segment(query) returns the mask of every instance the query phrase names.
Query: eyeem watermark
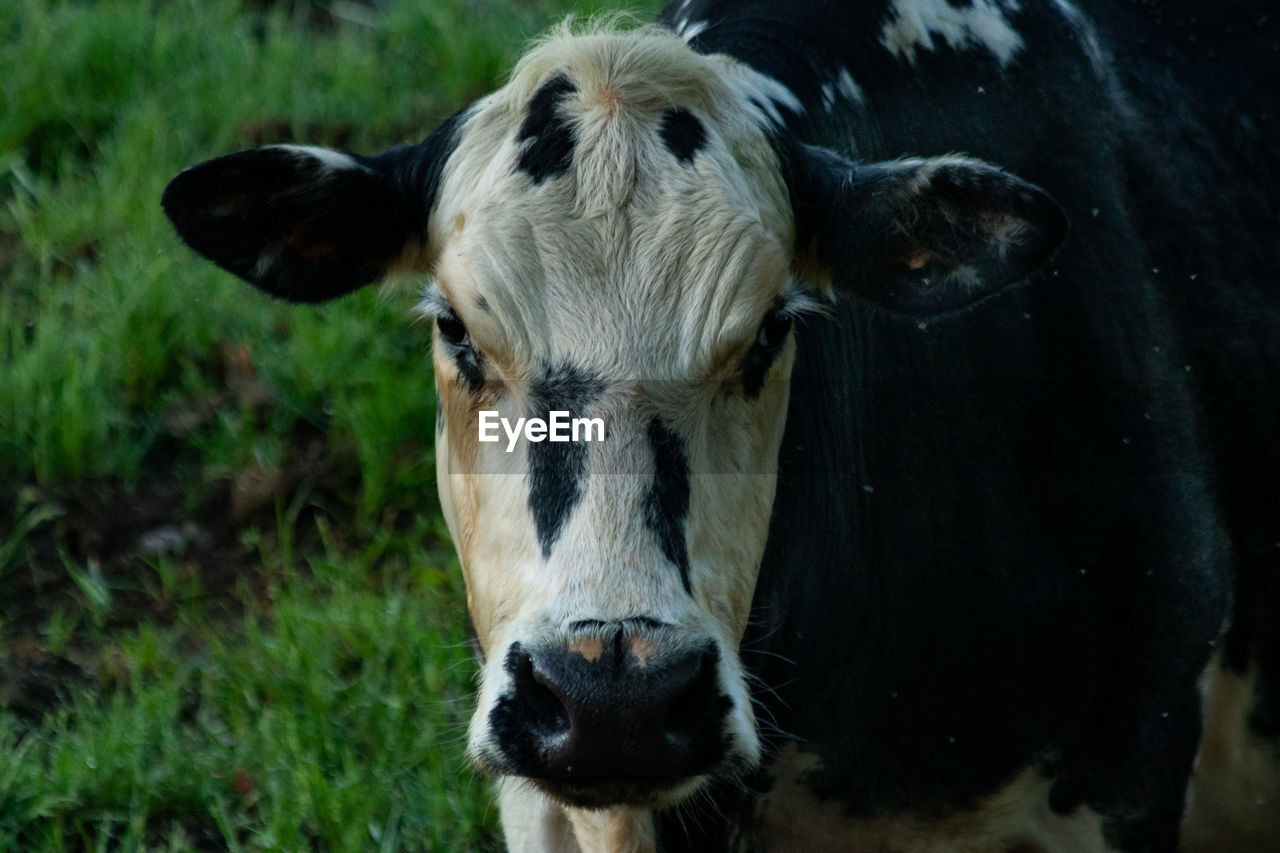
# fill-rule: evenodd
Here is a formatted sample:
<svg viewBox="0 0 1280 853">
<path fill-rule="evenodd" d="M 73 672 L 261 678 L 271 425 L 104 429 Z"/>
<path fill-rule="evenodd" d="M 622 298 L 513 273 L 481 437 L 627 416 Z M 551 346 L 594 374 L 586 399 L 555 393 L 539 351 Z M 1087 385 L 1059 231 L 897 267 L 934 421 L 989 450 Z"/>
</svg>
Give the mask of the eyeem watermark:
<svg viewBox="0 0 1280 853">
<path fill-rule="evenodd" d="M 479 415 L 478 436 L 479 442 L 497 442 L 501 439 L 498 430 L 500 425 L 508 440 L 506 452 L 512 452 L 521 434 L 530 442 L 541 442 L 545 440 L 555 442 L 603 441 L 605 436 L 604 422 L 602 418 L 571 418 L 568 411 L 555 410 L 548 413 L 548 419 L 536 418 L 518 418 L 514 425 L 495 410 L 480 410 Z"/>
</svg>

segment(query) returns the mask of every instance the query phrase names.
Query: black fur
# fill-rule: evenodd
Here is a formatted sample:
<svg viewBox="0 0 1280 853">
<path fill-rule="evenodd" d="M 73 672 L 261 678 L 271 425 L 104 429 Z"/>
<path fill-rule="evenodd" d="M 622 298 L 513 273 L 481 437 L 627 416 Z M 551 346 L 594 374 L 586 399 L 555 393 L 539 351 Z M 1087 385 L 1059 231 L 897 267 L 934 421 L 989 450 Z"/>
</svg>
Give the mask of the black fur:
<svg viewBox="0 0 1280 853">
<path fill-rule="evenodd" d="M 826 148 L 774 136 L 796 219 L 796 254 L 803 267 L 824 270 L 838 286 L 895 311 L 917 314 L 935 314 L 964 307 L 993 294 L 1040 268 L 1069 231 L 1062 207 L 1040 189 L 988 164 L 952 161 L 944 165 L 855 164 Z M 1000 230 L 1016 229 L 1016 239 L 1001 240 Z M 963 276 L 952 276 L 953 270 L 964 268 Z"/>
<path fill-rule="evenodd" d="M 464 383 L 472 394 L 477 394 L 484 388 L 485 382 L 484 357 L 479 351 L 472 347 L 458 347 L 442 341 L 442 345 L 451 352 L 456 367 L 458 371 L 460 381 Z"/>
<path fill-rule="evenodd" d="M 692 593 L 685 530 L 685 522 L 689 507 L 690 493 L 689 472 L 683 439 L 656 417 L 649 422 L 648 439 L 654 454 L 655 475 L 646 500 L 646 524 L 656 537 L 663 554 L 678 572 L 685 592 Z"/>
<path fill-rule="evenodd" d="M 580 442 L 542 442 L 529 444 L 527 480 L 529 491 L 528 503 L 533 516 L 543 557 L 548 558 L 564 525 L 583 494 L 587 445 Z M 550 411 L 568 411 L 570 418 L 582 417 L 587 408 L 604 388 L 600 378 L 572 365 L 559 365 L 544 371 L 530 386 L 531 411 L 528 416 L 546 419 Z"/>
<path fill-rule="evenodd" d="M 511 689 L 499 697 L 489 715 L 489 729 L 495 742 L 502 744 L 504 758 L 513 772 L 524 775 L 536 775 L 542 768 L 540 748 L 544 739 L 567 728 L 568 722 L 559 703 L 551 693 L 537 683 L 533 676 L 531 658 L 520 643 L 512 643 L 504 662 L 504 669 L 511 678 Z"/>
<path fill-rule="evenodd" d="M 552 78 L 541 85 L 529 102 L 528 113 L 517 134 L 517 141 L 523 144 L 517 164 L 519 169 L 529 175 L 536 184 L 565 173 L 571 167 L 576 134 L 572 124 L 560 113 L 560 105 L 563 100 L 577 91 L 573 84 L 563 75 Z"/>
<path fill-rule="evenodd" d="M 797 334 L 797 356 L 769 539 L 742 654 L 745 666 L 769 688 L 756 696 L 771 721 L 821 764 L 800 783 L 851 819 L 903 814 L 930 819 L 972 806 L 1030 766 L 1055 780 L 1049 806 L 1062 813 L 1084 803 L 1102 815 L 1112 844 L 1125 851 L 1173 851 L 1199 724 L 1197 681 L 1236 590 L 1226 661 L 1235 670 L 1256 667 L 1263 683 L 1252 723 L 1265 733 L 1280 689 L 1280 442 L 1280 334 L 1276 244 L 1280 191 L 1280 109 L 1258 80 L 1280 38 L 1279 21 L 1254 3 L 1208 14 L 1190 2 L 1124 6 L 1079 0 L 1116 75 L 1099 76 L 1077 29 L 1051 4 L 1001 8 L 1026 45 L 1005 68 L 979 47 L 919 49 L 913 65 L 890 54 L 879 41 L 890 4 L 693 0 L 664 12 L 669 23 L 709 22 L 693 43 L 699 50 L 733 55 L 784 84 L 805 106 L 773 131 L 784 166 L 794 144 L 828 147 L 828 157 L 854 164 L 961 152 L 994 163 L 1051 194 L 1072 220 L 1072 238 L 1029 283 L 946 319 L 908 320 L 848 298 Z M 757 798 L 776 781 L 768 758 L 757 774 L 659 818 L 663 850 L 754 849 Z M 827 206 L 796 210 L 802 249 L 836 225 Z M 821 89 L 843 68 L 863 87 L 865 102 L 844 98 L 826 110 Z"/>
<path fill-rule="evenodd" d="M 686 108 L 671 108 L 663 113 L 660 126 L 660 133 L 665 145 L 682 163 L 692 164 L 695 154 L 706 145 L 706 132 L 701 122 Z"/>
<path fill-rule="evenodd" d="M 332 299 L 379 280 L 410 243 L 423 241 L 443 166 L 457 144 L 458 131 L 465 116 L 465 110 L 448 119 L 421 144 L 399 146 L 373 158 L 353 155 L 357 168 L 333 170 L 309 155 L 283 148 L 265 148 L 224 156 L 183 171 L 166 187 L 161 206 L 185 242 L 218 265 L 274 296 L 297 302 L 317 302 Z"/>
<path fill-rule="evenodd" d="M 780 297 L 774 303 L 769 314 L 762 323 L 757 339 L 744 358 L 741 370 L 744 395 L 750 400 L 756 399 L 763 388 L 765 378 L 775 363 L 790 333 L 791 318 L 780 312 L 784 305 Z"/>
</svg>

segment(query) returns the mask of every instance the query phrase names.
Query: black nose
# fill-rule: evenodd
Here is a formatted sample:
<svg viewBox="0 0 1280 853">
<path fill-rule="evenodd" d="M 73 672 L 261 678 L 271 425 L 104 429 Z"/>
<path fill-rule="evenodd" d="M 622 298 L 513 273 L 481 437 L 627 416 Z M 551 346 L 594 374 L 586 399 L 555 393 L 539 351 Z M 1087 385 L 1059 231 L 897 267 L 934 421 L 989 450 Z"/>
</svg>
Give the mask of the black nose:
<svg viewBox="0 0 1280 853">
<path fill-rule="evenodd" d="M 513 680 L 512 690 L 495 705 L 490 722 L 500 747 L 519 774 L 534 778 L 559 795 L 581 805 L 601 806 L 621 802 L 635 802 L 713 768 L 723 757 L 728 746 L 723 723 L 732 700 L 720 693 L 717 673 L 718 655 L 714 643 L 664 654 L 659 644 L 618 631 L 611 636 L 560 648 L 526 650 L 516 643 L 505 661 Z"/>
</svg>

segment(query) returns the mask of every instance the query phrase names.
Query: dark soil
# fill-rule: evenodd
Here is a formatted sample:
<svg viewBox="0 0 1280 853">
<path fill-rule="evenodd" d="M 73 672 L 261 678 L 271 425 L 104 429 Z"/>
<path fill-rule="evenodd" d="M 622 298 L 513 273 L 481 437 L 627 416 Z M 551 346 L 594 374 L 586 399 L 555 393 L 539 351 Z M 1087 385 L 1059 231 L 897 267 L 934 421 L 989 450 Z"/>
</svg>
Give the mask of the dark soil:
<svg viewBox="0 0 1280 853">
<path fill-rule="evenodd" d="M 108 483 L 83 483 L 52 489 L 28 486 L 11 495 L 0 494 L 0 531 L 8 530 L 21 513 L 34 506 L 55 506 L 58 515 L 27 534 L 10 566 L 0 568 L 0 705 L 28 718 L 38 718 L 65 698 L 67 687 L 74 683 L 105 686 L 123 677 L 103 648 L 100 633 L 128 629 L 142 622 L 178 627 L 180 614 L 198 613 L 202 618 L 233 619 L 242 615 L 245 607 L 261 598 L 272 576 L 263 566 L 262 553 L 275 549 L 276 508 L 302 490 L 316 496 L 354 493 L 356 476 L 352 462 L 326 456 L 323 437 L 313 436 L 281 470 L 252 469 L 196 489 L 177 475 L 151 479 L 132 487 Z M 73 623 L 65 648 L 50 649 L 50 623 L 59 618 Z M 93 595 L 80 586 L 85 580 L 109 598 L 94 604 Z M 166 585 L 156 567 L 164 564 L 170 582 Z M 205 492 L 193 505 L 190 495 Z"/>
</svg>

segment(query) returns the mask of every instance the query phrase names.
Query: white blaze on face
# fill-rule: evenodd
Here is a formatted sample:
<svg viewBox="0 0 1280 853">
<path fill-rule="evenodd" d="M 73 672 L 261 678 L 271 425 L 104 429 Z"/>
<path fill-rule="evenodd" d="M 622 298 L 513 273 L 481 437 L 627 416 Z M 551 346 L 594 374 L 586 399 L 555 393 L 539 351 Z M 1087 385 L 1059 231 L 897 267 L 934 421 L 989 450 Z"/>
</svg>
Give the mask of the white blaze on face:
<svg viewBox="0 0 1280 853">
<path fill-rule="evenodd" d="M 730 761 L 744 766 L 758 759 L 759 744 L 737 647 L 746 625 L 773 500 L 777 453 L 785 418 L 792 343 L 781 341 L 761 386 L 748 392 L 742 369 L 764 319 L 789 287 L 791 221 L 788 196 L 761 125 L 780 104 L 799 108 L 789 91 L 720 57 L 701 57 L 671 33 L 655 30 L 553 37 L 524 59 L 505 88 L 475 105 L 445 170 L 431 226 L 439 293 L 426 301 L 432 312 L 451 311 L 464 323 L 485 375 L 482 389 L 465 381 L 454 350 L 437 340 L 435 366 L 445 417 L 436 452 L 442 504 L 465 571 L 472 620 L 487 657 L 469 751 L 484 766 L 502 773 L 502 754 L 488 726 L 489 713 L 511 683 L 503 663 L 512 644 L 563 643 L 575 621 L 645 618 L 664 623 L 685 638 L 714 642 L 719 652 L 718 686 L 734 705 L 724 724 L 732 742 Z M 606 439 L 568 449 L 563 445 L 478 441 L 478 411 L 493 410 L 513 422 L 546 406 L 605 421 Z M 517 164 L 542 140 L 521 139 L 533 99 L 558 77 L 564 80 L 554 120 L 572 128 L 572 166 L 539 179 Z M 653 516 L 656 484 L 668 475 L 686 478 L 689 504 L 676 531 L 660 534 Z M 694 116 L 703 135 L 691 156 L 680 158 L 659 129 L 676 108 Z M 662 470 L 654 432 L 675 437 L 686 471 Z M 546 463 L 558 466 L 550 479 L 536 473 Z"/>
<path fill-rule="evenodd" d="M 931 51 L 935 49 L 935 36 L 940 38 L 954 50 L 973 48 L 985 49 L 995 56 L 1001 66 L 1006 66 L 1025 45 L 1021 37 L 1013 28 L 1005 15 L 1020 10 L 1019 0 L 974 0 L 967 6 L 956 6 L 945 0 L 894 0 L 882 28 L 880 41 L 891 53 L 914 64 L 917 49 Z"/>
</svg>

